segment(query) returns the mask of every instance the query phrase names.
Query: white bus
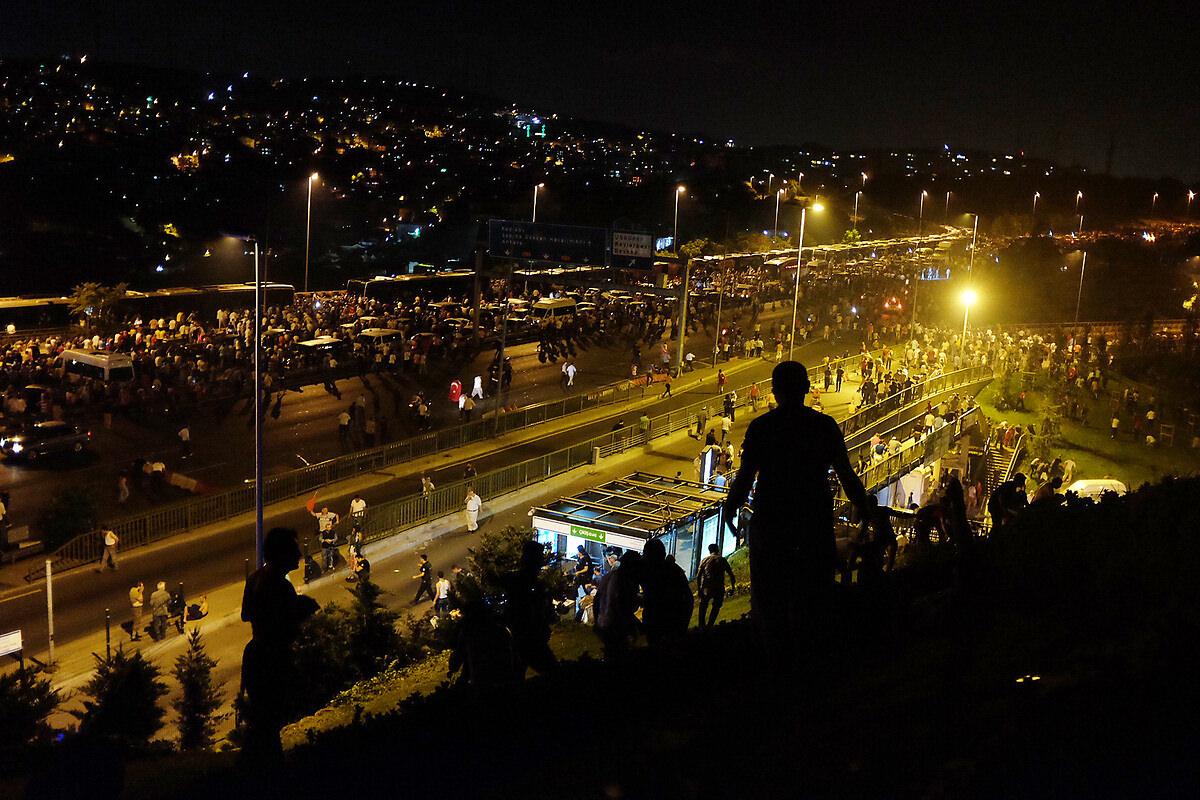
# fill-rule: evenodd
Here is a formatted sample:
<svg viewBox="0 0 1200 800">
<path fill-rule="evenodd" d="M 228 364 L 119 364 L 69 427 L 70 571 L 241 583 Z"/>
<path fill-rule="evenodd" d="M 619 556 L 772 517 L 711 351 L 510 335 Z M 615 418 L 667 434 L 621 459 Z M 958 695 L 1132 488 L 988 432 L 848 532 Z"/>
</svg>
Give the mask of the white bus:
<svg viewBox="0 0 1200 800">
<path fill-rule="evenodd" d="M 86 379 L 102 381 L 129 381 L 134 379 L 134 368 L 132 359 L 127 354 L 82 350 L 66 350 L 59 356 L 64 374 Z"/>
</svg>

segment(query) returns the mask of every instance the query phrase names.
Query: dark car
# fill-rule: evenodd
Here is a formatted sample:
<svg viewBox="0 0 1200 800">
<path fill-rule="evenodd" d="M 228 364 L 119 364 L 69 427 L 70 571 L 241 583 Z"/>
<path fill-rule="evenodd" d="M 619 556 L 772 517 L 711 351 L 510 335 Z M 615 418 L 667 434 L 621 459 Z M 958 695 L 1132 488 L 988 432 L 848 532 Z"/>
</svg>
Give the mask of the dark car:
<svg viewBox="0 0 1200 800">
<path fill-rule="evenodd" d="M 8 458 L 23 458 L 31 461 L 49 454 L 63 452 L 80 453 L 90 441 L 91 433 L 61 421 L 47 421 L 30 425 L 15 433 L 0 438 L 0 451 Z"/>
</svg>

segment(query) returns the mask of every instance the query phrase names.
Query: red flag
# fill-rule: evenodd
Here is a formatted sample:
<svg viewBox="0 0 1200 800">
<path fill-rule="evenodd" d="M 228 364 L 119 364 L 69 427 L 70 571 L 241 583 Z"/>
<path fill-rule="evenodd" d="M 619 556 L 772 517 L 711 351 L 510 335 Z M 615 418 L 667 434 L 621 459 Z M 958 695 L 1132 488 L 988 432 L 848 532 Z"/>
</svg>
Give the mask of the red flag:
<svg viewBox="0 0 1200 800">
<path fill-rule="evenodd" d="M 315 491 L 314 494 L 307 500 L 305 504 L 305 508 L 311 513 L 315 513 L 316 499 L 317 495 Z"/>
</svg>

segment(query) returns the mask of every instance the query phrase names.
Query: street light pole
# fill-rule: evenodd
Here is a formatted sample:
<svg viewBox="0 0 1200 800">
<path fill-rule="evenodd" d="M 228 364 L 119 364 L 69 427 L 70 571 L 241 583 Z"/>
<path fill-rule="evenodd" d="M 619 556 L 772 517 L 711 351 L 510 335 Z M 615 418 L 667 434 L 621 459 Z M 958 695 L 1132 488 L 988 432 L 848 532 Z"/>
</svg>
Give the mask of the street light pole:
<svg viewBox="0 0 1200 800">
<path fill-rule="evenodd" d="M 950 198 L 952 193 L 951 191 L 947 191 L 945 197 L 945 210 L 944 215 L 946 220 L 948 221 L 949 213 Z"/>
<path fill-rule="evenodd" d="M 776 206 L 775 211 L 774 234 L 774 239 L 778 240 L 778 238 L 780 203 L 781 196 L 783 192 L 783 188 L 776 192 Z"/>
<path fill-rule="evenodd" d="M 1036 218 L 1036 212 L 1038 200 L 1040 197 L 1040 192 L 1035 191 L 1033 198 L 1033 208 L 1032 212 L 1034 217 Z"/>
<path fill-rule="evenodd" d="M 1189 190 L 1187 194 L 1187 200 L 1186 215 L 1190 216 L 1190 209 L 1193 201 L 1195 197 L 1195 191 Z"/>
<path fill-rule="evenodd" d="M 1078 190 L 1076 195 L 1075 202 L 1075 213 L 1078 214 L 1079 212 L 1079 208 L 1083 195 L 1082 190 Z"/>
<path fill-rule="evenodd" d="M 675 193 L 673 232 L 673 244 L 677 255 L 680 251 L 680 245 L 678 239 L 679 198 L 685 191 L 685 187 L 677 185 Z"/>
<path fill-rule="evenodd" d="M 973 274 L 973 266 L 975 255 L 977 239 L 977 234 L 979 217 L 977 213 L 973 214 L 974 219 L 971 252 L 968 273 L 970 278 Z"/>
<path fill-rule="evenodd" d="M 861 191 L 855 192 L 854 211 L 852 221 L 853 230 L 857 231 L 857 227 L 859 204 L 859 199 L 862 193 Z"/>
<path fill-rule="evenodd" d="M 799 231 L 793 305 L 792 325 L 789 335 L 789 361 L 793 358 L 794 345 L 797 317 L 800 273 L 801 269 L 803 242 L 805 232 L 807 207 L 802 207 Z"/>
<path fill-rule="evenodd" d="M 677 377 L 682 376 L 684 362 L 687 319 L 687 310 L 689 295 L 690 273 L 690 260 L 685 258 L 685 271 L 683 283 L 680 293 L 680 310 L 679 339 Z M 716 366 L 714 358 L 714 367 Z"/>
<path fill-rule="evenodd" d="M 1080 278 L 1077 296 L 1077 301 L 1074 322 L 1078 326 L 1082 291 L 1084 281 L 1084 277 L 1086 269 L 1087 251 L 1084 251 L 1083 255 L 1083 259 L 1081 267 Z"/>
<path fill-rule="evenodd" d="M 919 219 L 918 236 L 922 235 L 923 225 L 923 207 L 924 201 L 927 195 L 927 191 L 922 189 L 919 199 Z"/>
<path fill-rule="evenodd" d="M 533 198 L 532 215 L 531 222 L 536 223 L 537 206 L 539 190 L 544 187 L 544 183 L 539 183 L 534 186 Z"/>
<path fill-rule="evenodd" d="M 264 564 L 263 497 L 263 424 L 262 401 L 263 378 L 262 365 L 262 285 L 260 269 L 260 248 L 256 238 L 254 244 L 254 263 L 255 281 L 253 334 L 254 338 L 253 359 L 254 368 L 255 458 L 255 524 L 256 568 Z"/>
<path fill-rule="evenodd" d="M 1152 198 L 1152 202 L 1151 209 L 1152 213 L 1155 210 L 1157 201 L 1159 197 L 1159 193 L 1154 191 Z"/>
<path fill-rule="evenodd" d="M 312 197 L 313 185 L 318 178 L 318 174 L 314 172 L 309 177 L 307 184 L 307 201 L 306 224 L 304 287 L 305 292 L 309 292 L 309 275 L 310 253 L 311 231 Z"/>
</svg>

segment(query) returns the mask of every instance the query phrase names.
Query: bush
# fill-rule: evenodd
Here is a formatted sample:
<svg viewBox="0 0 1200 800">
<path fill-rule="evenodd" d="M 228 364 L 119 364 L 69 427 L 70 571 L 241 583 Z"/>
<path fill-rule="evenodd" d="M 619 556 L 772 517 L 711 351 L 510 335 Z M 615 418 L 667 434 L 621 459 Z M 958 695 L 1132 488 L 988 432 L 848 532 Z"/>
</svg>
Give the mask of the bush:
<svg viewBox="0 0 1200 800">
<path fill-rule="evenodd" d="M 183 694 L 171 704 L 178 715 L 179 745 L 182 750 L 203 749 L 211 746 L 216 723 L 224 717 L 216 714 L 222 699 L 222 691 L 213 684 L 212 673 L 218 662 L 207 655 L 198 626 L 188 634 L 188 650 L 176 658 L 173 673 L 181 688 Z"/>
<path fill-rule="evenodd" d="M 75 537 L 96 530 L 100 522 L 94 495 L 89 489 L 76 485 L 68 484 L 54 494 L 38 516 L 37 526 L 47 550 L 55 549 Z"/>
<path fill-rule="evenodd" d="M 85 700 L 83 710 L 70 712 L 80 720 L 79 732 L 83 735 L 109 739 L 126 746 L 144 746 L 162 728 L 164 713 L 157 700 L 168 692 L 160 677 L 160 671 L 157 666 L 143 658 L 139 651 L 128 656 L 120 646 L 109 660 L 96 656 L 96 672 L 82 690 L 89 699 Z"/>
<path fill-rule="evenodd" d="M 382 593 L 378 585 L 367 579 L 359 579 L 350 590 L 354 600 L 349 612 L 352 622 L 349 640 L 349 649 L 351 661 L 356 673 L 356 680 L 370 678 L 398 660 L 407 661 L 403 639 L 395 627 L 399 615 L 383 606 L 379 599 Z"/>
</svg>

